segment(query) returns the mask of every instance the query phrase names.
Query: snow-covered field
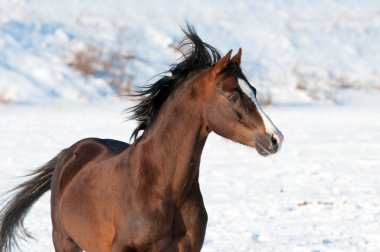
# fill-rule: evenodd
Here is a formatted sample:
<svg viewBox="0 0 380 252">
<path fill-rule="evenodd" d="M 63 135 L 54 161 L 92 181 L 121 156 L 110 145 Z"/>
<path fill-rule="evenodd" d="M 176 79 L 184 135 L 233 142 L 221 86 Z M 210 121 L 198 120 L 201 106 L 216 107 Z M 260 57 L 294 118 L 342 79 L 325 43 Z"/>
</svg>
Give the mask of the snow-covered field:
<svg viewBox="0 0 380 252">
<path fill-rule="evenodd" d="M 285 135 L 284 147 L 279 154 L 266 158 L 260 157 L 254 150 L 226 140 L 213 134 L 209 138 L 204 151 L 201 167 L 200 183 L 209 215 L 209 222 L 203 251 L 349 251 L 380 251 L 380 130 L 380 114 L 377 106 L 363 105 L 357 106 L 303 105 L 293 105 L 266 108 L 267 112 Z M 131 122 L 124 123 L 121 112 L 130 102 L 113 101 L 94 105 L 16 106 L 0 107 L 0 122 L 1 136 L 0 155 L 2 162 L 0 169 L 0 191 L 4 192 L 23 180 L 15 177 L 26 173 L 47 161 L 63 148 L 67 147 L 79 139 L 91 136 L 128 140 L 135 123 Z M 35 206 L 26 219 L 26 225 L 35 235 L 37 240 L 28 242 L 20 251 L 53 251 L 50 232 L 49 194 L 47 193 Z"/>
</svg>

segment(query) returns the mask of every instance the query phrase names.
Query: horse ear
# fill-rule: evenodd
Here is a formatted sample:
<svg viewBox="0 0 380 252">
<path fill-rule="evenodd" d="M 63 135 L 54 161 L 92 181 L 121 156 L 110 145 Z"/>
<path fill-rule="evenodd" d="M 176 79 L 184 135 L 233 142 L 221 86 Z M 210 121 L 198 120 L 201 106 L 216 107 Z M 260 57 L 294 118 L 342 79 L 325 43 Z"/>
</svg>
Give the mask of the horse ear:
<svg viewBox="0 0 380 252">
<path fill-rule="evenodd" d="M 221 72 L 228 64 L 230 62 L 230 58 L 232 53 L 232 49 L 228 51 L 228 53 L 219 60 L 214 67 L 214 72 L 217 74 Z"/>
<path fill-rule="evenodd" d="M 240 47 L 238 51 L 231 59 L 231 62 L 235 62 L 236 63 L 240 66 L 241 62 L 242 50 Z"/>
</svg>

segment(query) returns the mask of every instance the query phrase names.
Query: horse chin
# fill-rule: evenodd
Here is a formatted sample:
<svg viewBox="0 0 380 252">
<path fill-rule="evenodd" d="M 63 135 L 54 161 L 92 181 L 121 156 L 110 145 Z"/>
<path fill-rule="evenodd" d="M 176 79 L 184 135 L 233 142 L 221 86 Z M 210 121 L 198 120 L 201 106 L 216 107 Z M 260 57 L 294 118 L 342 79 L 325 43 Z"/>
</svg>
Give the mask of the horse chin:
<svg viewBox="0 0 380 252">
<path fill-rule="evenodd" d="M 260 155 L 264 157 L 266 157 L 270 155 L 271 153 L 262 146 L 260 145 L 256 145 L 256 150 L 258 153 Z"/>
</svg>

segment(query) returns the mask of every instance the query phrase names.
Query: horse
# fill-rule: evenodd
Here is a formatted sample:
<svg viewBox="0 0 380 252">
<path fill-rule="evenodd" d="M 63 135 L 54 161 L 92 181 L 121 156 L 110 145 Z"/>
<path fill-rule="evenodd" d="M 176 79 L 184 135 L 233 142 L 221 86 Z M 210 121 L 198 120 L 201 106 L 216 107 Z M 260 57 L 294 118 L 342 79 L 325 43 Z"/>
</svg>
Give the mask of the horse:
<svg viewBox="0 0 380 252">
<path fill-rule="evenodd" d="M 188 24 L 182 29 L 185 34 L 185 38 L 180 45 L 182 56 L 177 64 L 172 65 L 157 81 L 138 91 L 135 95 L 139 98 L 139 103 L 127 110 L 130 114 L 129 118 L 137 120 L 138 125 L 132 134 L 131 144 L 111 139 L 87 138 L 79 141 L 62 151 L 54 158 L 31 174 L 31 178 L 15 188 L 11 199 L 7 201 L 0 214 L 0 252 L 8 251 L 17 244 L 17 237 L 29 236 L 23 225 L 24 218 L 32 206 L 42 194 L 51 189 L 51 208 L 52 234 L 55 251 L 60 252 L 86 251 L 90 252 L 175 251 L 200 251 L 204 241 L 208 216 L 204 204 L 199 183 L 199 173 L 202 151 L 208 137 L 211 132 L 254 149 L 264 157 L 279 151 L 284 138 L 281 132 L 273 123 L 258 102 L 256 89 L 251 85 L 240 67 L 242 55 L 241 47 L 233 57 L 230 49 L 223 57 L 214 47 L 202 41 L 192 26 Z"/>
</svg>

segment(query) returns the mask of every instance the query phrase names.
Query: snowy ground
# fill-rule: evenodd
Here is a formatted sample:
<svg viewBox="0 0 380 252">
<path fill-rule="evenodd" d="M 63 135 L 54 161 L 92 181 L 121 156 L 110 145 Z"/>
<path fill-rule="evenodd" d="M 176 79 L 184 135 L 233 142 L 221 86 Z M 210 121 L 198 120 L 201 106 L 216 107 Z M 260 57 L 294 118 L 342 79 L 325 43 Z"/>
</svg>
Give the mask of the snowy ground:
<svg viewBox="0 0 380 252">
<path fill-rule="evenodd" d="M 380 141 L 380 114 L 377 106 L 325 106 L 305 105 L 299 106 L 293 105 L 267 108 L 267 112 L 286 136 L 281 154 L 266 158 L 261 157 L 253 150 L 212 135 L 206 144 L 201 167 L 200 183 L 209 215 L 209 222 L 203 251 L 339 251 L 380 251 Z M 124 124 L 121 112 L 128 104 L 119 101 L 98 104 L 77 106 L 61 105 L 43 107 L 37 106 L 12 106 L 0 107 L 0 122 L 1 136 L 0 155 L 2 162 L 0 170 L 0 191 L 4 192 L 22 180 L 14 177 L 22 175 L 46 162 L 63 148 L 82 138 L 93 136 L 127 140 L 134 125 L 131 121 Z M 26 225 L 36 236 L 37 241 L 30 241 L 20 251 L 53 251 L 50 232 L 49 194 L 46 194 L 34 207 L 27 218 Z"/>
</svg>

